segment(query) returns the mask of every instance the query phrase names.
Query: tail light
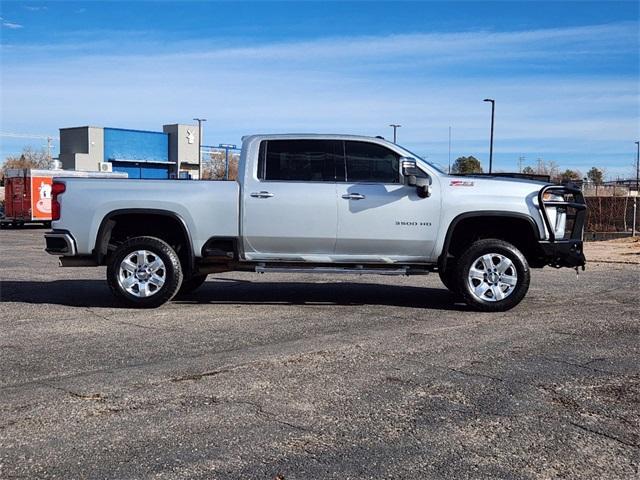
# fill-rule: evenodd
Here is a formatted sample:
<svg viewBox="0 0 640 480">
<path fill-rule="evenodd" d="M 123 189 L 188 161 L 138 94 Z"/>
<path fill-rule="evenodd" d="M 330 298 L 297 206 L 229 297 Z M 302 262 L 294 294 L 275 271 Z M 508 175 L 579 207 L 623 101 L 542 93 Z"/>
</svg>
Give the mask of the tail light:
<svg viewBox="0 0 640 480">
<path fill-rule="evenodd" d="M 64 193 L 66 189 L 65 184 L 60 182 L 54 181 L 52 185 L 52 189 L 51 212 L 53 221 L 59 220 L 61 215 L 61 207 L 58 201 L 58 196 Z"/>
</svg>

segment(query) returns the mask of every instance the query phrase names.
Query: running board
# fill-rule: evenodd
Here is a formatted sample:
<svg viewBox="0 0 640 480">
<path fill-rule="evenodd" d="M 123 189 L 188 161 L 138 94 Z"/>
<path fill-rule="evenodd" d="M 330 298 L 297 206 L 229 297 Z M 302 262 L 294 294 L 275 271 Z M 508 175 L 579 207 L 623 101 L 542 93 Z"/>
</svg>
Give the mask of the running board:
<svg viewBox="0 0 640 480">
<path fill-rule="evenodd" d="M 352 268 L 342 267 L 297 267 L 275 266 L 269 266 L 261 265 L 255 267 L 255 273 L 302 273 L 325 274 L 351 274 L 362 275 L 366 274 L 389 275 L 399 275 L 422 274 L 429 273 L 425 270 L 417 269 L 411 269 L 408 267 L 402 267 L 394 269 L 376 268 L 371 268 L 367 269 L 363 267 L 356 267 Z"/>
</svg>

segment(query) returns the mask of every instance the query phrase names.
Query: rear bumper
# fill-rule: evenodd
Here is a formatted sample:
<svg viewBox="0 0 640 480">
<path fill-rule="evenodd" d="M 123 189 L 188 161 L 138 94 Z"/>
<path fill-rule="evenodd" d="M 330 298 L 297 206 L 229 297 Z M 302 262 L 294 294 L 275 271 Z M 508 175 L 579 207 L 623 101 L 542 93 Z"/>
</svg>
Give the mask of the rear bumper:
<svg viewBox="0 0 640 480">
<path fill-rule="evenodd" d="M 575 267 L 584 267 L 586 260 L 583 250 L 583 244 L 582 240 L 569 240 L 565 241 L 545 242 L 539 242 L 544 258 L 544 263 L 557 268 L 566 267 L 574 268 Z"/>
<path fill-rule="evenodd" d="M 62 256 L 73 256 L 77 255 L 77 250 L 75 241 L 69 232 L 61 230 L 48 232 L 44 234 L 46 244 L 45 251 L 51 255 Z"/>
</svg>

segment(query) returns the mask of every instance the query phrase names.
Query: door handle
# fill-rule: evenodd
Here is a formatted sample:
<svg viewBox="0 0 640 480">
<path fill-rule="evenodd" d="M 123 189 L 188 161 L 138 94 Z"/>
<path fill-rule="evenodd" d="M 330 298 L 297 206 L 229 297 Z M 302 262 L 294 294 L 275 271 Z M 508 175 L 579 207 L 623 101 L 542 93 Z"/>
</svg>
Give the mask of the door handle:
<svg viewBox="0 0 640 480">
<path fill-rule="evenodd" d="M 366 199 L 365 195 L 357 193 L 352 193 L 348 194 L 343 194 L 342 197 L 343 199 L 354 200 Z"/>
<path fill-rule="evenodd" d="M 257 198 L 269 198 L 274 196 L 274 194 L 266 191 L 261 191 L 259 192 L 253 192 L 249 195 L 252 197 Z"/>
</svg>

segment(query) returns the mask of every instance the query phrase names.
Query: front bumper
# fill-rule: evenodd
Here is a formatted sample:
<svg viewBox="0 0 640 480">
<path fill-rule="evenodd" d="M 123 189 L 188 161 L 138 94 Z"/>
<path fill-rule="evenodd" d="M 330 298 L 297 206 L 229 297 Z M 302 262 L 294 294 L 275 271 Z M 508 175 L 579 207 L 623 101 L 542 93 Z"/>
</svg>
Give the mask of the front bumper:
<svg viewBox="0 0 640 480">
<path fill-rule="evenodd" d="M 75 256 L 77 252 L 75 241 L 69 232 L 62 230 L 53 230 L 55 231 L 48 232 L 44 234 L 46 246 L 45 250 L 48 254 L 59 256 Z"/>
<path fill-rule="evenodd" d="M 568 240 L 570 241 L 539 242 L 543 255 L 543 259 L 545 264 L 558 268 L 565 267 L 575 268 L 576 267 L 584 267 L 586 260 L 583 250 L 583 244 L 582 240 Z"/>
<path fill-rule="evenodd" d="M 585 201 L 581 190 L 573 185 L 549 185 L 542 188 L 538 195 L 538 199 L 544 223 L 549 235 L 549 241 L 539 241 L 544 263 L 558 268 L 565 267 L 584 267 L 586 260 L 583 250 L 583 236 L 587 210 Z M 571 228 L 562 239 L 556 239 L 554 228 L 550 221 L 546 208 L 547 206 L 566 209 L 567 218 L 571 223 Z M 544 201 L 544 195 L 547 191 L 563 197 L 563 201 Z"/>
</svg>

